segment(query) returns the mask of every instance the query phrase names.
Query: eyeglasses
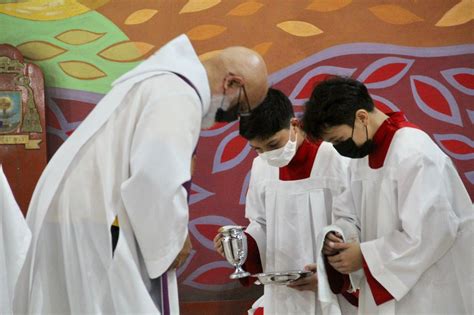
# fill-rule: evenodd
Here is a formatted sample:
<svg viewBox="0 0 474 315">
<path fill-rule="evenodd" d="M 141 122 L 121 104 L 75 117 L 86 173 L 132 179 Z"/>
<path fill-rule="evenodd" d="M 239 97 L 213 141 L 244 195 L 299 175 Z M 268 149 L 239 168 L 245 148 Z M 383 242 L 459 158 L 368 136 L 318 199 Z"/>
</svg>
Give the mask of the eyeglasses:
<svg viewBox="0 0 474 315">
<path fill-rule="evenodd" d="M 248 98 L 244 84 L 243 86 L 242 84 L 239 91 L 237 107 L 238 105 L 238 115 L 241 117 L 247 117 L 251 116 L 252 111 Z M 243 93 L 244 97 L 241 103 L 241 96 L 243 90 Z"/>
</svg>

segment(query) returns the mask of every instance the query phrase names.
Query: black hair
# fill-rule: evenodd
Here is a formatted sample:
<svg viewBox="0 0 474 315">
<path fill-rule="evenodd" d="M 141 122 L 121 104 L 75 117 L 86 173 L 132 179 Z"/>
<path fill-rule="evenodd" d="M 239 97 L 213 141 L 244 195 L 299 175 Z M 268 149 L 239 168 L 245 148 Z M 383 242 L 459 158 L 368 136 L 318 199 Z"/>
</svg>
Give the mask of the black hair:
<svg viewBox="0 0 474 315">
<path fill-rule="evenodd" d="M 355 113 L 360 109 L 364 109 L 371 113 L 374 108 L 374 104 L 365 85 L 358 81 L 351 78 L 338 76 L 333 76 L 315 85 L 309 100 L 306 102 L 305 111 L 302 120 L 302 128 L 310 139 L 321 139 L 327 129 L 336 126 L 345 124 L 352 127 L 355 119 Z"/>
<path fill-rule="evenodd" d="M 262 103 L 252 111 L 250 116 L 241 117 L 239 127 L 240 135 L 248 140 L 256 139 L 263 140 L 267 139 L 283 129 L 288 129 L 290 125 L 290 121 L 294 116 L 293 106 L 287 96 L 279 90 L 270 87 L 266 96 Z"/>
</svg>

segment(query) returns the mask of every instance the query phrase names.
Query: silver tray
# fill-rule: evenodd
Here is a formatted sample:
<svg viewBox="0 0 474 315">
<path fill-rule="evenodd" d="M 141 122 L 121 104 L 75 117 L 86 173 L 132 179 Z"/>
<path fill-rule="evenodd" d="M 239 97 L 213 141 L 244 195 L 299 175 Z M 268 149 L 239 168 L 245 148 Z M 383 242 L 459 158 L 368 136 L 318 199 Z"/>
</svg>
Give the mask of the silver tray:
<svg viewBox="0 0 474 315">
<path fill-rule="evenodd" d="M 270 272 L 251 275 L 253 277 L 258 279 L 254 284 L 273 285 L 287 285 L 296 280 L 301 278 L 308 277 L 314 273 L 310 271 L 298 270 L 294 270 L 292 271 Z"/>
</svg>

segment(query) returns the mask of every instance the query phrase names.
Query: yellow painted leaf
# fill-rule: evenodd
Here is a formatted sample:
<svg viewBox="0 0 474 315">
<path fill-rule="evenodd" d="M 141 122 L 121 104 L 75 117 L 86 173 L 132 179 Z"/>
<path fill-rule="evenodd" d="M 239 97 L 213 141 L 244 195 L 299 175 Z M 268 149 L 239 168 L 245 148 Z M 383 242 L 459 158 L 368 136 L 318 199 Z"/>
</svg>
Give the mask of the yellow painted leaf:
<svg viewBox="0 0 474 315">
<path fill-rule="evenodd" d="M 79 3 L 89 8 L 94 10 L 110 2 L 110 0 L 78 0 Z"/>
<path fill-rule="evenodd" d="M 16 1 L 13 3 L 0 4 L 0 12 L 8 15 L 30 20 L 48 21 L 49 20 L 61 20 L 82 14 L 89 11 L 91 9 L 75 0 L 63 0 L 59 1 L 43 0 L 24 0 L 22 1 Z"/>
<path fill-rule="evenodd" d="M 149 9 L 143 9 L 136 11 L 127 17 L 127 18 L 124 23 L 127 25 L 132 25 L 141 24 L 151 19 L 158 11 L 159 10 Z"/>
<path fill-rule="evenodd" d="M 255 13 L 261 8 L 265 5 L 258 2 L 252 1 L 248 1 L 239 5 L 227 13 L 227 15 L 236 16 L 247 16 L 251 15 Z"/>
<path fill-rule="evenodd" d="M 97 33 L 85 30 L 82 30 L 77 29 L 73 30 L 69 30 L 62 33 L 56 36 L 55 38 L 65 43 L 73 45 L 80 45 L 92 42 L 102 37 L 106 33 Z"/>
<path fill-rule="evenodd" d="M 140 51 L 142 55 L 144 55 L 150 52 L 154 47 L 154 45 L 146 43 L 147 42 L 134 42 L 134 44 L 139 51 Z"/>
<path fill-rule="evenodd" d="M 215 50 L 199 55 L 199 59 L 202 61 L 208 60 L 209 59 L 219 54 L 222 50 Z"/>
<path fill-rule="evenodd" d="M 301 37 L 305 37 L 317 35 L 323 33 L 323 31 L 314 25 L 307 22 L 301 21 L 287 21 L 277 24 L 277 28 L 278 27 L 284 31 L 292 35 Z"/>
<path fill-rule="evenodd" d="M 205 10 L 210 8 L 220 3 L 222 1 L 220 0 L 189 0 L 186 4 L 180 11 L 179 14 L 197 12 Z"/>
<path fill-rule="evenodd" d="M 50 59 L 55 57 L 67 51 L 67 50 L 47 42 L 43 41 L 29 41 L 31 42 L 26 42 L 19 45 L 17 47 L 22 53 L 28 59 L 36 61 L 40 61 Z"/>
<path fill-rule="evenodd" d="M 104 77 L 107 75 L 105 73 L 95 66 L 87 62 L 79 61 L 71 60 L 73 61 L 67 61 L 59 62 L 59 65 L 64 72 L 68 75 L 77 79 L 86 80 L 92 80 Z"/>
<path fill-rule="evenodd" d="M 186 33 L 191 40 L 205 40 L 216 36 L 220 34 L 226 30 L 227 28 L 223 26 L 217 25 L 207 24 L 209 25 L 202 25 L 195 27 Z"/>
<path fill-rule="evenodd" d="M 436 23 L 436 26 L 441 27 L 446 27 L 459 25 L 464 24 L 474 19 L 474 0 L 463 0 L 457 4 L 444 14 L 442 18 Z"/>
<path fill-rule="evenodd" d="M 265 55 L 272 45 L 272 42 L 263 42 L 253 47 L 253 50 L 257 51 L 261 56 Z"/>
<path fill-rule="evenodd" d="M 315 0 L 305 9 L 321 12 L 328 12 L 338 10 L 348 5 L 353 1 L 351 0 Z"/>
<path fill-rule="evenodd" d="M 414 23 L 424 20 L 413 13 L 397 5 L 392 5 L 388 4 L 386 5 L 381 5 L 370 7 L 369 10 L 378 18 L 383 21 L 391 24 L 402 25 Z"/>
<path fill-rule="evenodd" d="M 155 46 L 144 42 L 140 42 L 127 41 L 123 42 L 120 42 L 110 46 L 98 53 L 99 56 L 103 58 L 111 61 L 122 62 L 126 62 L 135 61 L 143 58 L 143 57 Z"/>
</svg>

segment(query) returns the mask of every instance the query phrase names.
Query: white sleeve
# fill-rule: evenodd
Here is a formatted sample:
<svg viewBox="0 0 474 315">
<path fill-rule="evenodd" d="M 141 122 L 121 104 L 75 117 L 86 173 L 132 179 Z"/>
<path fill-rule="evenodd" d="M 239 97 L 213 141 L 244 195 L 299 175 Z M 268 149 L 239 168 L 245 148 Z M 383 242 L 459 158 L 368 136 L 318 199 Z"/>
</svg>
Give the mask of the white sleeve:
<svg viewBox="0 0 474 315">
<path fill-rule="evenodd" d="M 250 222 L 250 223 L 245 231 L 254 238 L 257 244 L 259 250 L 262 266 L 265 266 L 266 240 L 266 218 L 264 194 L 259 176 L 259 164 L 257 160 L 255 159 L 252 166 L 249 186 L 246 198 L 245 216 Z"/>
<path fill-rule="evenodd" d="M 353 241 L 360 241 L 360 221 L 356 213 L 354 202 L 352 194 L 352 190 L 350 188 L 343 191 L 340 195 L 335 198 L 333 208 L 333 220 L 334 224 L 338 226 L 343 230 L 345 235 L 348 242 Z"/>
<path fill-rule="evenodd" d="M 396 300 L 400 300 L 416 283 L 423 273 L 443 256 L 452 245 L 457 235 L 459 220 L 452 206 L 452 200 L 447 194 L 451 185 L 456 185 L 448 180 L 447 167 L 450 162 L 448 158 L 440 162 L 435 162 L 423 157 L 411 157 L 410 160 L 401 161 L 402 167 L 397 168 L 398 212 L 398 217 L 401 223 L 401 228 L 390 233 L 383 237 L 370 241 L 361 244 L 362 253 L 373 276 Z"/>
<path fill-rule="evenodd" d="M 137 124 L 133 137 L 130 154 L 130 178 L 123 183 L 121 189 L 122 199 L 150 278 L 157 278 L 167 270 L 183 246 L 187 234 L 188 214 L 187 193 L 182 184 L 190 179 L 190 169 L 192 154 L 199 135 L 201 118 L 201 108 L 197 94 L 192 88 L 173 74 L 150 79 L 141 84 L 137 94 L 146 104 Z"/>
<path fill-rule="evenodd" d="M 343 237 L 344 242 L 360 242 L 360 220 L 357 214 L 356 208 L 351 187 L 351 159 L 342 156 L 331 146 L 331 152 L 332 156 L 330 165 L 341 183 L 342 188 L 338 194 L 334 195 L 333 199 L 332 216 L 332 225 L 326 228 L 326 233 L 320 233 L 318 243 L 321 247 L 318 252 L 319 258 L 322 258 L 322 248 L 326 234 L 330 231 L 334 231 L 340 233 Z M 362 269 L 348 275 L 349 277 L 351 285 L 350 292 L 357 290 L 360 286 L 361 281 L 364 276 L 363 270 Z M 319 265 L 323 263 L 323 260 L 319 261 Z"/>
<path fill-rule="evenodd" d="M 339 180 L 344 183 L 344 187 L 340 193 L 334 197 L 334 201 L 332 211 L 332 217 L 333 223 L 341 228 L 345 235 L 346 241 L 360 241 L 360 221 L 356 211 L 356 208 L 353 197 L 353 192 L 351 188 L 351 163 L 350 159 L 340 156 L 334 148 L 332 148 L 333 153 L 332 164 L 337 165 L 337 172 Z"/>
<path fill-rule="evenodd" d="M 331 223 L 336 224 L 341 228 L 348 239 L 359 239 L 359 229 L 360 225 L 355 212 L 354 202 L 350 188 L 350 173 L 351 160 L 342 156 L 336 151 L 331 143 L 327 142 L 322 142 L 318 150 L 316 161 L 316 172 L 325 180 L 331 179 L 331 181 L 326 183 L 326 187 L 331 189 L 332 202 L 331 213 Z"/>
</svg>

